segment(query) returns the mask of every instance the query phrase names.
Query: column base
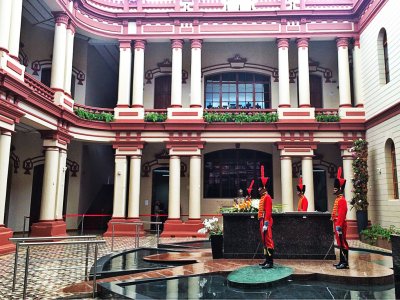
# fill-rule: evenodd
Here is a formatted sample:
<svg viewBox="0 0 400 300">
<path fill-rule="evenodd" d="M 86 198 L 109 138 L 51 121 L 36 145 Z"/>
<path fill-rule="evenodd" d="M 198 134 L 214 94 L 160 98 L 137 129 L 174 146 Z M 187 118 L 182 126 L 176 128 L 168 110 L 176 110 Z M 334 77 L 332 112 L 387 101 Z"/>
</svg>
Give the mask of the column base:
<svg viewBox="0 0 400 300">
<path fill-rule="evenodd" d="M 185 120 L 189 119 L 196 120 L 203 120 L 203 108 L 201 107 L 192 107 L 188 108 L 176 107 L 168 107 L 167 110 L 167 120 Z"/>
<path fill-rule="evenodd" d="M 102 235 L 105 237 L 112 237 L 113 233 L 113 226 L 114 228 L 114 237 L 119 236 L 119 237 L 124 236 L 136 236 L 136 225 L 126 224 L 119 224 L 111 225 L 114 223 L 134 223 L 141 222 L 141 218 L 131 218 L 127 219 L 123 218 L 112 218 L 108 223 L 108 227 L 106 232 Z M 138 227 L 139 232 L 139 236 L 144 236 L 145 234 L 143 229 L 143 225 Z"/>
<path fill-rule="evenodd" d="M 15 244 L 14 244 L 8 240 L 13 236 L 13 231 L 3 225 L 0 225 L 0 255 L 11 253 L 15 251 Z"/>
<path fill-rule="evenodd" d="M 343 106 L 339 107 L 338 113 L 342 121 L 343 120 L 350 120 L 365 121 L 365 111 L 364 107 L 350 107 Z"/>
<path fill-rule="evenodd" d="M 20 64 L 19 62 L 12 57 L 6 52 L 0 49 L 0 70 L 4 70 L 5 72 L 10 74 L 14 77 L 23 82 L 24 82 L 24 80 L 25 66 Z"/>
<path fill-rule="evenodd" d="M 299 119 L 303 120 L 307 120 L 314 121 L 315 119 L 315 108 L 313 107 L 302 107 L 298 108 L 284 107 L 278 107 L 277 111 L 279 119 L 280 120 L 296 120 L 296 123 Z"/>
<path fill-rule="evenodd" d="M 191 219 L 184 223 L 179 219 L 168 219 L 164 224 L 164 229 L 160 236 L 163 237 L 206 237 L 206 235 L 198 232 L 199 229 L 203 228 L 203 225 L 200 219 Z"/>
<path fill-rule="evenodd" d="M 33 237 L 44 237 L 61 236 L 65 236 L 67 235 L 66 230 L 66 223 L 62 220 L 53 220 L 49 221 L 40 221 L 31 225 L 31 232 L 30 236 Z"/>
<path fill-rule="evenodd" d="M 346 236 L 348 240 L 358 240 L 359 238 L 357 222 L 356 220 L 347 220 L 347 234 Z"/>
</svg>

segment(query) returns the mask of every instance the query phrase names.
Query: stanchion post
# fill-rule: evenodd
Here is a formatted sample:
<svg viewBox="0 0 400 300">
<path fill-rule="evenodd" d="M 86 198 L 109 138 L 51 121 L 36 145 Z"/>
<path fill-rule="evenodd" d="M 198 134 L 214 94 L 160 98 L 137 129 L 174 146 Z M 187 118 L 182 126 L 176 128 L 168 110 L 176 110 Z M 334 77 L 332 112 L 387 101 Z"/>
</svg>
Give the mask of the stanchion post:
<svg viewBox="0 0 400 300">
<path fill-rule="evenodd" d="M 30 216 L 24 216 L 23 229 L 23 237 L 25 237 L 26 229 L 26 219 L 30 219 Z"/>
<path fill-rule="evenodd" d="M 135 248 L 138 248 L 139 246 L 139 228 L 140 224 L 138 223 L 136 223 L 135 226 L 136 227 L 135 230 L 136 230 L 135 235 Z"/>
<path fill-rule="evenodd" d="M 111 252 L 113 252 L 114 244 L 114 223 L 112 223 L 112 232 L 111 247 Z"/>
<path fill-rule="evenodd" d="M 15 290 L 16 280 L 18 264 L 18 256 L 19 246 L 19 242 L 17 242 L 16 245 L 15 255 L 14 264 L 13 280 L 12 287 L 12 291 L 14 292 Z"/>
<path fill-rule="evenodd" d="M 93 280 L 93 292 L 92 297 L 95 298 L 96 292 L 96 286 L 97 270 L 97 261 L 98 249 L 98 245 L 96 242 L 95 246 L 94 257 L 94 263 Z"/>
<path fill-rule="evenodd" d="M 156 246 L 158 249 L 159 241 L 159 233 L 160 229 L 159 231 L 160 227 L 160 224 L 156 224 L 157 228 L 157 235 L 156 244 L 157 242 Z"/>
<path fill-rule="evenodd" d="M 24 278 L 23 295 L 23 299 L 26 299 L 27 286 L 28 282 L 29 266 L 29 262 L 30 248 L 28 245 L 26 251 L 25 267 Z"/>
<path fill-rule="evenodd" d="M 81 235 L 83 235 L 83 231 L 84 225 L 85 214 L 82 215 L 81 230 Z"/>
<path fill-rule="evenodd" d="M 85 265 L 85 281 L 88 281 L 89 280 L 88 275 L 88 268 L 89 252 L 89 244 L 86 244 L 86 250 Z"/>
</svg>

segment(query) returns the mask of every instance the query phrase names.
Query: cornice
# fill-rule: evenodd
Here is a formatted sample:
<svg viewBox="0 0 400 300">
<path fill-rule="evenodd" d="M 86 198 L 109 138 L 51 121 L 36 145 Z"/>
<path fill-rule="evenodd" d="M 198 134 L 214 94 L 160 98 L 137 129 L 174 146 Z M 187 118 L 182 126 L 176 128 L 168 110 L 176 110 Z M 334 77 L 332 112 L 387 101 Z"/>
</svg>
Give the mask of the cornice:
<svg viewBox="0 0 400 300">
<path fill-rule="evenodd" d="M 377 126 L 393 117 L 394 117 L 400 114 L 400 101 L 397 102 L 397 103 L 379 113 L 368 119 L 365 123 L 366 130 L 370 129 L 376 126 Z"/>
</svg>

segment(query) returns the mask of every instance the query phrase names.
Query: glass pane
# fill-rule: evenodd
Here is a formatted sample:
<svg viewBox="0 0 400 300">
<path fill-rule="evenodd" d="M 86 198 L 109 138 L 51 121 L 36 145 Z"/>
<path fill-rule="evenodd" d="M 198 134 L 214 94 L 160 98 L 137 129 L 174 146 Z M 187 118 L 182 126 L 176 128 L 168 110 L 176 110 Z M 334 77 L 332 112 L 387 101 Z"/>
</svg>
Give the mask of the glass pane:
<svg viewBox="0 0 400 300">
<path fill-rule="evenodd" d="M 229 90 L 229 84 L 222 84 L 222 92 L 228 92 Z"/>
<path fill-rule="evenodd" d="M 253 90 L 253 84 L 246 84 L 246 91 L 248 92 L 252 92 Z"/>
<path fill-rule="evenodd" d="M 229 94 L 229 98 L 230 102 L 232 102 L 236 103 L 236 94 L 231 94 L 233 93 Z"/>
<path fill-rule="evenodd" d="M 246 73 L 238 73 L 238 81 L 243 82 L 244 82 L 246 77 Z"/>
<path fill-rule="evenodd" d="M 206 84 L 206 92 L 211 92 L 213 87 L 212 86 L 211 84 Z"/>
<path fill-rule="evenodd" d="M 262 84 L 255 84 L 255 92 L 264 92 L 264 85 Z"/>
<path fill-rule="evenodd" d="M 253 93 L 246 93 L 246 100 L 249 101 L 253 101 Z"/>
<path fill-rule="evenodd" d="M 229 91 L 232 92 L 236 93 L 236 84 L 230 84 L 229 87 Z"/>
<path fill-rule="evenodd" d="M 241 92 L 245 92 L 245 84 L 238 84 L 238 91 Z"/>
<path fill-rule="evenodd" d="M 245 94 L 244 93 L 240 93 L 238 94 L 239 102 L 245 102 L 246 100 Z"/>
<path fill-rule="evenodd" d="M 222 80 L 223 82 L 236 81 L 236 73 L 226 73 L 222 74 Z"/>
<path fill-rule="evenodd" d="M 263 102 L 264 98 L 264 94 L 262 93 L 256 93 L 255 96 L 255 101 L 258 102 Z"/>
</svg>

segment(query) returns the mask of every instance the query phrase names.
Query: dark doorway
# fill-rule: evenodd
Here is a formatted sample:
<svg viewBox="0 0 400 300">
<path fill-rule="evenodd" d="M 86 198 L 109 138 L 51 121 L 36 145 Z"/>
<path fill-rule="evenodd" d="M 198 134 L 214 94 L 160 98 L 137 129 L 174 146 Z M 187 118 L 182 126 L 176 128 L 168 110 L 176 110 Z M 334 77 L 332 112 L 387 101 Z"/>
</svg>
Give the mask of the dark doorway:
<svg viewBox="0 0 400 300">
<path fill-rule="evenodd" d="M 32 224 L 38 222 L 40 218 L 41 201 L 42 193 L 43 182 L 44 168 L 44 164 L 42 164 L 34 167 L 33 172 L 32 190 L 31 199 L 30 212 L 29 227 L 29 231 Z"/>
<path fill-rule="evenodd" d="M 151 215 L 152 213 L 151 221 L 160 221 L 164 223 L 167 218 L 168 210 L 169 181 L 169 167 L 161 167 L 153 170 L 152 181 L 152 196 Z M 156 231 L 156 225 L 151 225 L 151 231 Z M 162 230 L 163 228 L 163 224 L 160 228 Z M 162 216 L 154 216 L 157 214 Z"/>
<path fill-rule="evenodd" d="M 10 159 L 7 182 L 6 193 L 5 212 L 4 219 L 4 223 L 8 228 L 8 222 L 9 208 L 10 202 L 11 184 L 13 171 L 14 167 L 12 163 L 12 160 Z"/>
<path fill-rule="evenodd" d="M 314 189 L 314 194 L 315 210 L 317 211 L 324 212 L 328 211 L 327 206 L 328 201 L 327 196 L 326 174 L 325 170 L 314 169 L 313 171 Z"/>
<path fill-rule="evenodd" d="M 166 75 L 164 76 L 160 76 L 155 79 L 155 83 L 154 104 L 154 108 L 157 109 L 165 109 L 169 107 L 171 103 L 171 77 L 170 75 Z"/>
<path fill-rule="evenodd" d="M 324 107 L 323 106 L 323 98 L 322 81 L 321 77 L 317 75 L 310 75 L 309 79 L 310 81 L 310 103 L 311 107 L 320 108 Z"/>
</svg>

